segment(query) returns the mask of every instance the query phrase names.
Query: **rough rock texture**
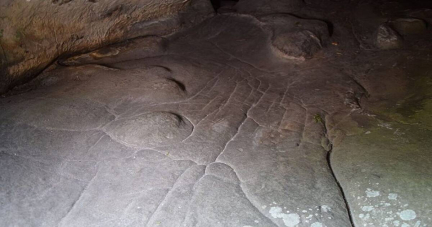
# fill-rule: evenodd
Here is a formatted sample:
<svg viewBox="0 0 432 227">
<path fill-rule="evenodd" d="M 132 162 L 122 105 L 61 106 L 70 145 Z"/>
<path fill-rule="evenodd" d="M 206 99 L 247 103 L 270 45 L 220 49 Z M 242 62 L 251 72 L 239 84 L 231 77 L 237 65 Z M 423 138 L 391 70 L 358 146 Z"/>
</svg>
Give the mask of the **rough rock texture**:
<svg viewBox="0 0 432 227">
<path fill-rule="evenodd" d="M 106 64 L 115 62 L 122 61 L 132 60 L 138 58 L 142 58 L 160 55 L 164 54 L 166 49 L 167 45 L 166 39 L 162 38 L 159 36 L 145 36 L 140 38 L 130 39 L 124 42 L 118 44 L 114 44 L 91 52 L 79 55 L 74 56 L 63 60 L 60 60 L 60 64 L 65 65 L 75 65 L 96 63 L 101 64 Z M 121 53 L 120 57 L 118 55 Z"/>
<path fill-rule="evenodd" d="M 383 24 L 378 27 L 376 35 L 376 43 L 377 47 L 384 50 L 388 50 L 401 48 L 403 43 L 402 39 L 399 34 L 386 24 Z"/>
<path fill-rule="evenodd" d="M 213 8 L 208 0 L 167 0 L 163 1 L 143 0 L 114 1 L 108 0 L 87 1 L 69 0 L 65 1 L 49 0 L 35 0 L 27 1 L 9 0 L 0 2 L 0 94 L 12 86 L 32 78 L 59 56 L 94 49 L 110 43 L 141 36 L 154 35 L 165 35 L 200 22 L 214 13 Z"/>
<path fill-rule="evenodd" d="M 29 83 L 16 88 L 0 99 L 0 221 L 3 226 L 94 226 L 279 227 L 432 226 L 432 186 L 430 141 L 432 126 L 431 31 L 429 27 L 422 33 L 404 36 L 404 48 L 383 51 L 374 47 L 377 26 L 396 18 L 405 18 L 415 10 L 404 11 L 404 5 L 390 1 L 322 1 L 242 0 L 190 29 L 164 37 L 157 35 L 141 37 L 72 56 L 62 58 Z M 283 48 L 299 52 L 286 52 L 306 61 L 294 61 L 275 49 L 275 40 L 280 34 Z M 139 32 L 142 27 L 137 25 L 131 32 Z"/>
<path fill-rule="evenodd" d="M 273 15 L 261 17 L 258 19 L 266 25 L 264 26 L 272 32 L 272 43 L 274 50 L 284 58 L 296 60 L 303 60 L 312 58 L 314 54 L 320 50 L 328 42 L 329 36 L 328 26 L 325 22 L 317 20 L 306 20 L 287 15 L 279 14 L 281 15 Z"/>
<path fill-rule="evenodd" d="M 344 130 L 344 139 L 334 147 L 332 161 L 336 175 L 347 193 L 347 198 L 356 226 L 431 226 L 432 214 L 430 206 L 432 202 L 432 186 L 431 173 L 428 168 L 432 163 L 430 151 L 431 141 L 431 99 L 432 95 L 430 71 L 431 65 L 430 59 L 417 55 L 407 55 L 384 54 L 379 58 L 386 59 L 370 65 L 371 69 L 369 73 L 357 78 L 373 96 L 362 101 L 364 108 L 363 112 L 351 114 L 348 118 L 342 114 L 334 116 L 335 127 L 330 134 L 335 135 Z"/>
<path fill-rule="evenodd" d="M 425 8 L 423 8 L 418 9 L 404 10 L 404 13 L 406 17 L 416 18 L 418 19 L 420 18 L 425 21 L 429 24 L 431 24 L 432 22 L 432 9 Z"/>
<path fill-rule="evenodd" d="M 331 68 L 325 72 L 294 70 L 295 64 L 287 64 L 287 60 L 274 53 L 270 40 L 272 33 L 254 17 L 241 15 L 216 16 L 195 29 L 169 39 L 169 48 L 153 57 L 141 58 L 142 54 L 147 52 L 143 45 L 133 53 L 127 48 L 130 44 L 116 45 L 119 52 L 115 57 L 108 55 L 97 58 L 87 57 L 104 51 L 100 50 L 74 59 L 79 66 L 59 66 L 46 72 L 28 86 L 31 91 L 2 99 L 2 106 L 9 105 L 8 114 L 2 115 L 1 150 L 8 167 L 16 169 L 4 178 L 4 193 L 10 192 L 8 198 L 21 203 L 7 202 L 6 211 L 0 215 L 7 225 L 35 223 L 33 217 L 17 213 L 30 197 L 21 197 L 21 191 L 11 190 L 22 181 L 32 182 L 38 178 L 38 172 L 31 176 L 22 175 L 26 170 L 15 164 L 25 157 L 31 157 L 30 162 L 38 160 L 48 164 L 43 170 L 59 173 L 40 185 L 39 191 L 29 190 L 40 195 L 37 200 L 47 201 L 41 205 L 29 205 L 29 212 L 41 214 L 38 223 L 57 223 L 61 226 L 105 225 L 192 226 L 285 226 L 308 225 L 314 223 L 330 226 L 349 226 L 350 222 L 344 199 L 328 165 L 326 156 L 329 149 L 324 122 L 316 122 L 313 117 L 318 114 L 325 118 L 325 111 L 314 104 L 322 102 L 345 109 L 344 98 L 332 93 L 335 88 L 343 95 L 349 92 L 362 93 L 361 88 L 346 75 L 338 75 L 337 80 L 346 86 L 330 87 L 320 90 L 322 82 L 332 78 L 335 73 Z M 78 106 L 82 103 L 95 103 L 90 107 L 102 106 L 101 112 L 93 110 L 95 116 L 100 114 L 100 123 L 74 114 L 57 114 L 57 108 L 50 107 L 39 115 L 11 114 L 27 105 L 26 112 L 41 111 L 54 100 L 65 100 L 66 96 Z M 35 130 L 33 134 L 42 138 L 40 151 L 34 153 L 33 143 L 19 143 L 28 136 L 29 127 Z M 64 141 L 68 136 L 75 141 L 73 134 L 89 141 L 71 149 Z M 47 209 L 48 203 L 46 197 L 65 197 L 64 202 Z M 59 193 L 54 182 L 64 185 L 65 179 L 78 184 L 69 190 L 63 187 Z M 45 105 L 30 106 L 26 103 L 29 96 L 33 97 L 29 102 L 36 99 Z M 326 96 L 312 96 L 298 91 L 308 89 Z M 171 78 L 174 86 L 160 85 L 163 78 Z M 55 132 L 64 139 L 45 142 Z M 163 88 L 164 96 L 154 92 L 154 88 Z M 90 124 L 72 125 L 72 122 L 86 122 Z M 134 56 L 136 60 L 127 60 Z"/>
<path fill-rule="evenodd" d="M 152 112 L 125 119 L 121 119 L 114 121 L 109 125 L 107 127 L 107 132 L 112 138 L 131 146 L 140 148 L 157 147 L 172 143 L 177 143 L 187 138 L 193 130 L 193 126 L 189 122 L 178 115 L 166 112 Z"/>
</svg>

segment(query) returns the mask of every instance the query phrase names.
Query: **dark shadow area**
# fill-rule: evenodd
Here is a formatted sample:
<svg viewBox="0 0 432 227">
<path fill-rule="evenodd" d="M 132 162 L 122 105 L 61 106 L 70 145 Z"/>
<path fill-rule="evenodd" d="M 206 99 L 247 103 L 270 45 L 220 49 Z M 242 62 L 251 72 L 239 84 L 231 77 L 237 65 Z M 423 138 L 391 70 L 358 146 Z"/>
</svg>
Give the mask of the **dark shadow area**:
<svg viewBox="0 0 432 227">
<path fill-rule="evenodd" d="M 221 8 L 230 8 L 234 6 L 238 1 L 239 0 L 211 0 L 211 2 L 215 11 L 217 11 Z"/>
</svg>

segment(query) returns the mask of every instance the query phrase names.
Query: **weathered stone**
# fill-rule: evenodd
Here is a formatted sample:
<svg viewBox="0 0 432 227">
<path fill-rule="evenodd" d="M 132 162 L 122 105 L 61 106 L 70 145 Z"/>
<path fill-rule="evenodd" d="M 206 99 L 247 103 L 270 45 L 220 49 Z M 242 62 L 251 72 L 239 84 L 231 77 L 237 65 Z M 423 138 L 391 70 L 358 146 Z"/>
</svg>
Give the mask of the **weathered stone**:
<svg viewBox="0 0 432 227">
<path fill-rule="evenodd" d="M 0 40 L 1 46 L 0 51 L 0 93 L 4 93 L 10 87 L 29 80 L 41 71 L 59 56 L 79 52 L 91 50 L 109 44 L 127 39 L 143 36 L 156 35 L 160 36 L 167 35 L 200 22 L 212 15 L 214 12 L 209 0 L 170 0 L 162 2 L 153 0 L 102 1 L 50 1 L 42 0 L 22 1 L 12 0 L 0 5 L 0 13 L 3 17 L 0 21 Z"/>
<path fill-rule="evenodd" d="M 406 10 L 401 14 L 405 14 L 403 15 L 413 18 L 419 18 L 426 21 L 429 25 L 430 24 L 432 23 L 432 9 L 424 8 L 422 9 L 418 9 Z"/>
<path fill-rule="evenodd" d="M 432 203 L 432 192 L 429 190 L 432 186 L 430 178 L 430 173 L 426 170 L 432 162 L 428 153 L 431 143 L 428 139 L 431 135 L 430 131 L 423 130 L 407 125 L 403 125 L 393 122 L 384 122 L 372 119 L 369 126 L 363 128 L 363 132 L 345 137 L 342 143 L 335 148 L 331 163 L 338 168 L 334 171 L 346 193 L 346 198 L 349 203 L 355 225 L 359 226 L 368 225 L 373 222 L 376 226 L 396 226 L 404 222 L 406 226 L 427 226 L 432 214 L 431 209 L 425 209 L 425 204 Z M 362 116 L 354 116 L 355 121 Z"/>
<path fill-rule="evenodd" d="M 0 222 L 4 226 L 72 226 L 225 227 L 291 227 L 414 226 L 421 227 L 431 225 L 431 178 L 429 168 L 432 163 L 430 135 L 432 106 L 430 101 L 431 43 L 427 32 L 417 40 L 418 45 L 408 45 L 402 51 L 376 51 L 365 44 L 382 21 L 381 11 L 365 10 L 377 5 L 367 0 L 356 3 L 352 1 L 243 0 L 234 8 L 251 14 L 224 13 L 216 16 L 191 29 L 169 36 L 159 34 L 148 36 L 162 27 L 182 22 L 193 21 L 194 17 L 168 16 L 156 21 L 136 22 L 126 34 L 142 34 L 146 36 L 66 59 L 54 65 L 30 83 L 0 98 Z M 273 13 L 296 11 L 290 7 L 297 4 L 303 6 L 297 13 L 304 18 L 327 18 L 329 23 Z M 286 59 L 288 55 L 274 46 L 277 42 L 295 59 L 313 59 L 300 63 Z M 61 0 L 51 3 L 61 7 L 80 3 L 76 1 Z M 324 49 L 329 40 L 329 32 L 333 29 L 332 45 Z M 361 23 L 353 23 L 359 14 L 363 15 Z M 196 9 L 209 3 L 201 0 Z"/>
<path fill-rule="evenodd" d="M 263 22 L 265 27 L 272 31 L 272 46 L 278 55 L 284 58 L 288 59 L 304 61 L 304 60 L 312 58 L 314 54 L 321 50 L 322 48 L 328 40 L 329 34 L 326 23 L 318 20 L 306 20 L 287 15 L 277 14 L 258 18 Z"/>
<path fill-rule="evenodd" d="M 94 63 L 103 64 L 111 63 L 149 57 L 161 55 L 163 54 L 166 48 L 167 44 L 165 39 L 157 36 L 146 36 L 148 37 L 138 38 L 125 41 L 127 42 L 112 45 L 87 53 L 71 57 L 60 61 L 61 64 L 66 65 L 75 65 L 90 64 Z"/>
<path fill-rule="evenodd" d="M 401 48 L 403 43 L 402 39 L 399 34 L 386 24 L 384 24 L 379 26 L 376 35 L 376 43 L 377 47 L 383 50 L 388 50 Z"/>
<path fill-rule="evenodd" d="M 15 120 L 21 122 L 38 127 L 65 130 L 87 130 L 99 128 L 114 119 L 114 116 L 106 110 L 104 106 L 98 103 L 87 100 L 62 98 L 63 99 L 53 98 L 44 99 L 30 100 L 16 103 L 0 113 L 0 118 Z"/>
<path fill-rule="evenodd" d="M 400 18 L 390 22 L 391 25 L 399 34 L 404 35 L 413 35 L 420 34 L 426 31 L 427 27 L 426 23 L 422 20 L 414 18 Z"/>
<path fill-rule="evenodd" d="M 289 59 L 302 60 L 312 58 L 312 56 L 322 48 L 321 41 L 316 35 L 309 31 L 305 30 L 306 31 L 300 31 L 292 33 L 286 33 L 280 34 L 275 37 L 273 41 L 273 46 L 279 51 L 280 51 L 282 56 Z"/>
<path fill-rule="evenodd" d="M 176 114 L 165 112 L 156 112 L 152 113 L 142 114 L 133 118 L 116 120 L 107 127 L 107 133 L 118 141 L 134 147 L 143 148 L 149 147 L 148 148 L 166 145 L 180 142 L 192 133 L 193 127 L 188 120 Z"/>
</svg>

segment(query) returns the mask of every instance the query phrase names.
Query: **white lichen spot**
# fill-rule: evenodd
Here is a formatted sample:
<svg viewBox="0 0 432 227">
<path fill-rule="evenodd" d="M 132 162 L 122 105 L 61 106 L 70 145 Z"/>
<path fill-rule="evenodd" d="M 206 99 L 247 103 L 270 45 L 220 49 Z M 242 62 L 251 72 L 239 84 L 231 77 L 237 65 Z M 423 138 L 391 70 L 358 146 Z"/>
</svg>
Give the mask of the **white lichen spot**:
<svg viewBox="0 0 432 227">
<path fill-rule="evenodd" d="M 420 221 L 417 221 L 414 226 L 415 227 L 419 227 L 421 223 Z"/>
<path fill-rule="evenodd" d="M 406 134 L 402 132 L 401 132 L 399 128 L 397 128 L 393 134 L 396 135 L 400 136 Z"/>
<path fill-rule="evenodd" d="M 376 197 L 380 195 L 380 192 L 378 191 L 373 190 L 369 188 L 367 188 L 367 190 L 365 192 L 367 197 Z"/>
<path fill-rule="evenodd" d="M 282 213 L 282 208 L 278 207 L 271 207 L 269 211 L 269 212 L 273 217 L 273 214 L 277 214 Z"/>
<path fill-rule="evenodd" d="M 404 223 L 400 226 L 403 227 L 410 227 L 410 225 L 406 223 Z"/>
<path fill-rule="evenodd" d="M 392 200 L 396 200 L 398 196 L 396 193 L 389 193 L 388 198 L 388 199 Z"/>
<path fill-rule="evenodd" d="M 300 217 L 299 215 L 294 213 L 290 214 L 283 213 L 282 208 L 280 207 L 271 207 L 269 211 L 270 215 L 274 218 L 280 218 L 284 222 L 285 226 L 289 227 L 293 227 L 300 223 Z"/>
<path fill-rule="evenodd" d="M 323 225 L 319 222 L 315 222 L 311 224 L 311 227 L 323 227 Z"/>
<path fill-rule="evenodd" d="M 361 209 L 366 212 L 368 212 L 374 210 L 374 207 L 372 206 L 363 206 Z"/>
<path fill-rule="evenodd" d="M 362 214 L 359 214 L 359 218 L 362 219 L 364 218 L 364 214 L 360 213 Z"/>
<path fill-rule="evenodd" d="M 284 214 L 284 216 L 282 217 L 284 224 L 288 227 L 296 226 L 296 225 L 300 223 L 300 216 L 297 214 Z"/>
<path fill-rule="evenodd" d="M 399 213 L 399 215 L 401 219 L 406 221 L 407 220 L 412 220 L 416 218 L 416 213 L 412 210 L 408 210 L 410 209 L 406 210 L 405 210 Z"/>
<path fill-rule="evenodd" d="M 323 212 L 327 212 L 331 210 L 331 208 L 330 207 L 326 205 L 322 205 L 321 207 L 321 211 Z"/>
<path fill-rule="evenodd" d="M 397 220 L 395 221 L 393 221 L 394 226 L 398 227 L 400 224 L 401 223 Z"/>
<path fill-rule="evenodd" d="M 258 223 L 259 223 L 259 220 L 256 220 L 253 222 Z"/>
<path fill-rule="evenodd" d="M 389 123 L 382 123 L 378 124 L 379 127 L 386 128 L 392 130 L 393 129 L 391 124 Z"/>
</svg>

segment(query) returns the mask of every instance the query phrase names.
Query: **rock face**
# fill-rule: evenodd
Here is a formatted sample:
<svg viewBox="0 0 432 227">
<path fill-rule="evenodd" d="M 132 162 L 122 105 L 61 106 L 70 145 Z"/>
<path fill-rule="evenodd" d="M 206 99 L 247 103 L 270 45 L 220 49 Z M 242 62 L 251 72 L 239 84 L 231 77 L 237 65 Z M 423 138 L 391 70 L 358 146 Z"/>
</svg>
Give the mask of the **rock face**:
<svg viewBox="0 0 432 227">
<path fill-rule="evenodd" d="M 280 14 L 272 15 L 258 18 L 266 25 L 263 26 L 272 31 L 272 45 L 276 53 L 284 58 L 303 61 L 303 60 L 312 58 L 315 53 L 322 49 L 323 45 L 328 42 L 329 36 L 329 31 L 325 22 L 316 20 L 308 20 L 297 18 L 293 16 Z"/>
<path fill-rule="evenodd" d="M 400 18 L 391 22 L 392 27 L 400 34 L 403 35 L 414 35 L 422 33 L 426 31 L 427 27 L 426 23 L 423 20 L 414 18 Z"/>
<path fill-rule="evenodd" d="M 160 40 L 151 38 L 133 41 L 143 44 L 130 51 L 126 42 L 74 58 L 75 62 L 48 70 L 32 82 L 38 85 L 32 90 L 21 94 L 0 99 L 0 108 L 9 110 L 7 114 L 0 113 L 0 143 L 1 193 L 12 192 L 7 198 L 0 196 L 0 204 L 7 204 L 0 211 L 0 222 L 8 226 L 20 225 L 75 226 L 215 226 L 308 226 L 351 226 L 346 205 L 326 160 L 328 149 L 324 122 L 315 122 L 314 116 L 341 108 L 345 108 L 344 98 L 335 94 L 360 91 L 350 78 L 330 69 L 307 70 L 291 74 L 293 67 L 321 66 L 308 60 L 299 65 L 280 57 L 271 47 L 272 29 L 279 31 L 274 19 L 263 22 L 252 16 L 227 14 L 216 16 L 195 28 L 167 38 L 166 50 L 146 48 L 146 40 Z M 46 179 L 35 188 L 12 190 L 23 182 L 34 186 L 41 179 Z M 336 74 L 338 87 L 321 85 L 334 78 Z M 26 105 L 22 100 L 34 101 L 39 105 Z M 57 115 L 63 119 L 53 121 L 53 115 Z M 39 160 L 49 165 L 40 167 Z M 36 115 L 46 105 L 46 111 Z M 31 213 L 40 213 L 36 219 Z M 3 168 L 11 169 L 6 174 Z"/>
<path fill-rule="evenodd" d="M 67 130 L 90 130 L 101 126 L 114 119 L 114 118 L 102 105 L 92 102 L 80 102 L 78 103 L 73 100 L 60 100 L 52 98 L 54 99 L 38 100 L 30 100 L 19 103 L 0 114 L 3 117 L 14 119 L 28 119 L 21 122 L 38 127 L 43 127 L 55 129 L 60 128 Z"/>
<path fill-rule="evenodd" d="M 186 13 L 163 20 L 134 23 L 124 35 L 136 38 L 69 56 L 65 55 L 29 83 L 15 88 L 0 99 L 0 226 L 69 226 L 226 227 L 344 227 L 373 226 L 424 227 L 432 225 L 432 152 L 432 82 L 431 33 L 404 36 L 404 49 L 389 51 L 372 48 L 378 26 L 387 21 L 380 34 L 385 48 L 399 38 L 389 20 L 406 16 L 390 14 L 383 19 L 383 7 L 375 1 L 279 0 L 242 0 L 219 9 L 221 13 L 189 29 L 167 36 L 157 32 L 160 27 L 175 25 L 176 18 L 189 21 L 191 14 Z M 52 2 L 58 7 L 102 3 L 80 0 L 59 0 Z M 302 5 L 304 10 L 291 15 L 296 5 Z M 89 33 L 99 27 L 89 23 Z"/>
<path fill-rule="evenodd" d="M 280 51 L 283 56 L 289 59 L 293 59 L 304 60 L 310 58 L 317 52 L 321 49 L 321 42 L 317 36 L 311 32 L 306 30 L 307 31 L 300 31 L 292 33 L 283 33 L 276 36 L 273 41 L 273 44 L 276 50 Z"/>
<path fill-rule="evenodd" d="M 169 0 L 165 1 L 147 0 L 131 0 L 121 1 L 101 0 L 97 1 L 57 0 L 48 1 L 44 0 L 21 1 L 15 0 L 8 0 L 0 3 L 0 59 L 0 94 L 12 86 L 32 78 L 60 55 L 94 49 L 110 43 L 140 36 L 155 35 L 166 35 L 178 30 L 200 22 L 214 13 L 210 1 L 204 0 Z"/>
<path fill-rule="evenodd" d="M 420 18 L 427 22 L 427 23 L 431 24 L 432 22 L 432 9 L 424 8 L 422 9 L 405 10 L 404 12 L 406 16 L 414 18 Z"/>
<path fill-rule="evenodd" d="M 129 40 L 125 42 L 112 45 L 87 53 L 71 57 L 60 61 L 61 64 L 66 65 L 77 65 L 97 63 L 101 64 L 105 64 L 114 62 L 119 61 L 123 61 L 147 57 L 159 55 L 163 54 L 166 48 L 166 40 L 158 36 L 146 36 L 146 37 Z"/>
<path fill-rule="evenodd" d="M 397 49 L 401 47 L 402 45 L 402 39 L 399 34 L 392 29 L 392 28 L 385 24 L 379 26 L 376 35 L 376 43 L 377 47 L 383 50 Z"/>
<path fill-rule="evenodd" d="M 151 147 L 160 146 L 172 143 L 176 143 L 180 142 L 188 136 L 192 131 L 193 127 L 190 122 L 179 115 L 167 112 L 155 112 L 140 115 L 129 119 L 123 119 L 112 122 L 108 127 L 108 134 L 120 142 L 136 147 Z"/>
</svg>

